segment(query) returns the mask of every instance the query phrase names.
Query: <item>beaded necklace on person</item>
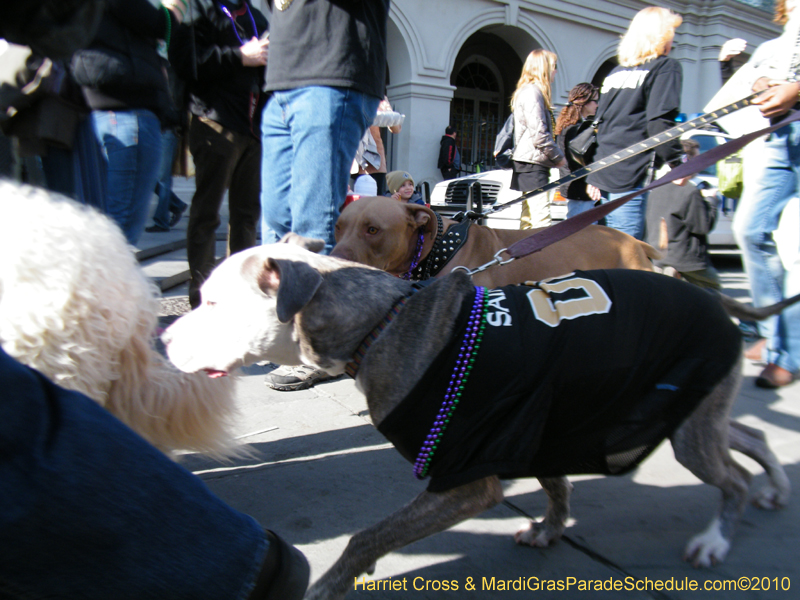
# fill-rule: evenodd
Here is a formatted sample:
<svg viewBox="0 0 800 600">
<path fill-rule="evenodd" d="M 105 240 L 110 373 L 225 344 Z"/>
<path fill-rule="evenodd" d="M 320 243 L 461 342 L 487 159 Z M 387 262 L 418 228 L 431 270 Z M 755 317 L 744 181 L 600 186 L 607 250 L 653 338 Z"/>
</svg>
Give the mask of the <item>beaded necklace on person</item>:
<svg viewBox="0 0 800 600">
<path fill-rule="evenodd" d="M 419 480 L 427 476 L 433 456 L 443 435 L 460 400 L 476 358 L 486 326 L 486 314 L 488 310 L 486 288 L 476 286 L 476 295 L 456 363 L 444 399 L 428 435 L 422 445 L 414 465 L 414 474 Z"/>
<path fill-rule="evenodd" d="M 219 2 L 220 9 L 230 20 L 233 26 L 234 33 L 242 46 L 246 43 L 239 34 L 236 21 L 229 9 Z M 258 31 L 252 14 L 246 1 L 244 3 L 245 10 L 249 17 L 254 31 L 254 37 L 258 37 Z"/>
</svg>

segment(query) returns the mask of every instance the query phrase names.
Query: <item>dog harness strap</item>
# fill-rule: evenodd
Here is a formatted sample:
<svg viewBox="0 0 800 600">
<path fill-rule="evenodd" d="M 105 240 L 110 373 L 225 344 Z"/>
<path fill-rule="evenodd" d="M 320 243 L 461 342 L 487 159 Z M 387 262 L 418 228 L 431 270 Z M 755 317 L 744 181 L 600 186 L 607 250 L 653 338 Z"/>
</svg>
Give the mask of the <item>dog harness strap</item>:
<svg viewBox="0 0 800 600">
<path fill-rule="evenodd" d="M 431 262 L 426 259 L 411 265 L 408 272 L 409 278 L 412 281 L 420 281 L 430 278 Z M 433 243 L 432 250 L 437 247 L 441 239 L 443 231 L 443 222 L 441 217 L 438 212 L 434 212 L 437 220 L 437 232 Z M 420 232 L 420 238 L 422 238 L 422 234 Z"/>
<path fill-rule="evenodd" d="M 468 239 L 468 233 L 473 221 L 469 219 L 464 219 L 459 223 L 450 227 L 444 235 L 438 234 L 430 253 L 417 267 L 412 273 L 412 279 L 427 279 L 436 275 L 442 270 L 461 248 Z M 440 230 L 443 225 L 440 217 L 437 212 L 437 218 Z"/>
</svg>

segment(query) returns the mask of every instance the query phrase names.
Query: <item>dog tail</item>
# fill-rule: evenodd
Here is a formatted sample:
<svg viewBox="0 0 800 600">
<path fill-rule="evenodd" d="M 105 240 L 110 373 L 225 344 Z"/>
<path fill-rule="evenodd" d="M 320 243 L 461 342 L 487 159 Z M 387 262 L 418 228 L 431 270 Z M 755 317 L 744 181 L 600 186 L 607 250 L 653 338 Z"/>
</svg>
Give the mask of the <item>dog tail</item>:
<svg viewBox="0 0 800 600">
<path fill-rule="evenodd" d="M 651 245 L 643 241 L 637 240 L 637 241 L 647 257 L 651 261 L 658 260 L 663 258 L 664 254 Z"/>
<path fill-rule="evenodd" d="M 762 320 L 774 315 L 778 314 L 788 307 L 800 301 L 800 294 L 766 307 L 753 307 L 738 301 L 722 293 L 717 294 L 724 308 L 729 315 L 742 320 Z"/>
</svg>

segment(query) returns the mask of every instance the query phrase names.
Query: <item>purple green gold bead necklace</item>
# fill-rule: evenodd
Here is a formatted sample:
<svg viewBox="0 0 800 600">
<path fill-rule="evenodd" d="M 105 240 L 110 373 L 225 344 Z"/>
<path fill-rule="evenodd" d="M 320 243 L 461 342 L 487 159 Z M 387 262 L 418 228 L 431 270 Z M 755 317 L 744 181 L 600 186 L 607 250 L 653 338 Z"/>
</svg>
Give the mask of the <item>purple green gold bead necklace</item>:
<svg viewBox="0 0 800 600">
<path fill-rule="evenodd" d="M 411 280 L 412 276 L 412 273 L 419 263 L 421 258 L 422 250 L 424 242 L 424 235 L 422 231 L 420 231 L 416 245 L 415 252 L 415 257 L 412 262 L 407 272 L 400 277 L 405 280 Z"/>
<path fill-rule="evenodd" d="M 442 404 L 435 419 L 432 427 L 421 447 L 414 465 L 414 474 L 419 480 L 427 476 L 432 459 L 440 441 L 460 400 L 476 358 L 486 326 L 486 314 L 487 310 L 486 297 L 486 288 L 476 286 L 476 293 L 474 303 L 470 314 L 458 357 Z"/>
</svg>

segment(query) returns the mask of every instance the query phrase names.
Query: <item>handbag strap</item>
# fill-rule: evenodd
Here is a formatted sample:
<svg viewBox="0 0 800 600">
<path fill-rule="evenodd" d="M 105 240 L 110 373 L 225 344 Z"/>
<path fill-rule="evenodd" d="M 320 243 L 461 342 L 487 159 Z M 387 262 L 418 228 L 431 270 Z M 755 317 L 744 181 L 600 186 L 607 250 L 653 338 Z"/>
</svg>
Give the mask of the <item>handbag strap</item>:
<svg viewBox="0 0 800 600">
<path fill-rule="evenodd" d="M 593 118 L 591 127 L 596 130 L 599 125 L 602 121 L 602 118 L 613 100 L 619 92 L 621 88 L 615 88 L 612 95 L 607 96 L 610 98 L 604 105 L 602 113 L 596 114 Z"/>
</svg>

